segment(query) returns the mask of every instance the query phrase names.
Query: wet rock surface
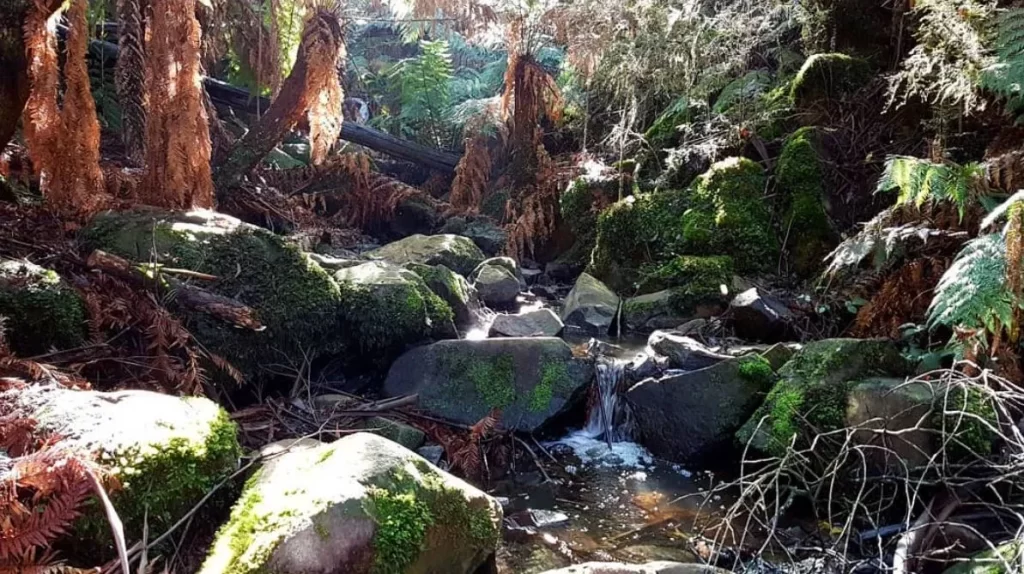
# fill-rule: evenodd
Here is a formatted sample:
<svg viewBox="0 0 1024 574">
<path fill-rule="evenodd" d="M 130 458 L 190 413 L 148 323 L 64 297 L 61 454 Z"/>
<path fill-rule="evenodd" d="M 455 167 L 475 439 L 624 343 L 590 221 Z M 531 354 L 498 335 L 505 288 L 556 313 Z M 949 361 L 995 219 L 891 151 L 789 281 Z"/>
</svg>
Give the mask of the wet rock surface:
<svg viewBox="0 0 1024 574">
<path fill-rule="evenodd" d="M 620 300 L 618 296 L 602 283 L 591 275 L 583 273 L 577 280 L 573 288 L 564 301 L 561 318 L 566 325 L 574 327 L 585 333 L 595 335 L 608 335 L 619 307 Z"/>
</svg>

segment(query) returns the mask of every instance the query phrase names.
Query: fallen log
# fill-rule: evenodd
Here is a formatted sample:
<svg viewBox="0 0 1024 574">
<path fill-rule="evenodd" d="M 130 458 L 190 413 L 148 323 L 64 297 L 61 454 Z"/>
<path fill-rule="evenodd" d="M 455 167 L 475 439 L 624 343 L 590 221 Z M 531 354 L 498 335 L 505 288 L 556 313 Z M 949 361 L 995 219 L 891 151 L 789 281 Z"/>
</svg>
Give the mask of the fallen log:
<svg viewBox="0 0 1024 574">
<path fill-rule="evenodd" d="M 449 173 L 454 172 L 461 156 L 455 153 L 437 149 L 399 138 L 365 125 L 348 122 L 343 122 L 339 138 L 393 157 L 422 165 L 431 169 Z M 270 108 L 270 100 L 262 97 L 253 97 L 249 91 L 210 77 L 203 77 L 204 87 L 214 102 L 223 105 L 250 113 L 264 112 Z M 111 42 L 94 39 L 90 41 L 90 50 L 95 55 L 107 60 L 117 60 L 118 46 Z M 61 34 L 66 33 L 66 28 L 60 25 L 59 30 Z"/>
<path fill-rule="evenodd" d="M 167 273 L 162 273 L 159 267 L 153 268 L 151 273 L 118 256 L 99 250 L 94 250 L 85 261 L 89 268 L 102 271 L 131 282 L 163 287 L 172 293 L 176 302 L 189 309 L 205 313 L 238 327 L 262 332 L 265 328 L 256 317 L 253 309 L 231 298 L 216 294 L 179 280 Z M 210 276 L 198 273 L 200 279 L 209 280 Z M 182 270 L 173 270 L 180 275 Z"/>
</svg>

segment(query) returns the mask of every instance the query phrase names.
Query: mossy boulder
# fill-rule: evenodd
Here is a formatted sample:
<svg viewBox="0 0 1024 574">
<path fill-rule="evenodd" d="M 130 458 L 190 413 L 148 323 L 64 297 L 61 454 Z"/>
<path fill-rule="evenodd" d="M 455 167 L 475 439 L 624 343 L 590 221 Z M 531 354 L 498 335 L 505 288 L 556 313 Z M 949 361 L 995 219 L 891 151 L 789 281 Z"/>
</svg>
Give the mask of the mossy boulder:
<svg viewBox="0 0 1024 574">
<path fill-rule="evenodd" d="M 579 176 L 570 182 L 559 198 L 561 216 L 575 237 L 575 241 L 570 249 L 562 257 L 564 263 L 584 268 L 590 261 L 591 254 L 596 243 L 598 215 L 604 207 L 613 203 L 618 199 L 620 191 L 619 178 L 612 169 L 595 171 L 596 173 Z"/>
<path fill-rule="evenodd" d="M 183 516 L 217 484 L 236 469 L 240 452 L 236 427 L 223 409 L 207 399 L 195 397 L 179 397 L 144 391 L 101 392 L 72 390 L 56 386 L 40 385 L 0 393 L 0 402 L 38 422 L 36 432 L 59 438 L 53 448 L 81 453 L 93 459 L 119 483 L 121 487 L 109 493 L 130 541 L 142 539 L 144 521 L 148 521 L 149 532 L 163 532 Z M 114 554 L 108 525 L 100 503 L 92 499 L 83 517 L 76 522 L 71 533 L 70 552 L 87 554 L 87 559 L 110 559 Z"/>
<path fill-rule="evenodd" d="M 623 306 L 623 317 L 628 328 L 640 331 L 673 327 L 693 318 L 710 318 L 724 311 L 728 300 L 727 296 L 734 277 L 734 267 L 732 258 L 724 256 L 696 256 L 684 255 L 672 258 L 643 276 L 640 282 L 638 291 L 644 295 L 628 299 Z"/>
<path fill-rule="evenodd" d="M 453 313 L 456 325 L 461 329 L 465 329 L 474 322 L 481 305 L 478 294 L 465 278 L 443 265 L 426 265 L 414 263 L 405 266 L 421 277 L 428 287 L 450 307 Z"/>
<path fill-rule="evenodd" d="M 698 462 L 713 457 L 731 443 L 733 434 L 756 409 L 773 385 L 775 375 L 766 359 L 755 356 L 721 361 L 705 368 L 659 379 L 648 379 L 633 386 L 626 394 L 641 436 L 640 442 L 657 456 L 680 462 Z"/>
<path fill-rule="evenodd" d="M 820 270 L 824 258 L 835 246 L 835 235 L 825 206 L 826 198 L 819 139 L 815 128 L 802 128 L 789 137 L 784 146 L 776 172 L 777 187 L 785 202 L 785 210 L 782 225 L 786 231 L 787 245 L 794 271 L 803 276 L 810 276 Z"/>
<path fill-rule="evenodd" d="M 573 405 L 583 394 L 592 377 L 592 365 L 587 361 L 573 357 L 570 347 L 562 339 L 537 337 L 444 341 L 414 349 L 401 356 L 392 366 L 384 385 L 385 395 L 395 397 L 418 393 L 421 408 L 436 416 L 464 424 L 473 424 L 488 415 L 492 409 L 501 409 L 503 425 L 530 433 L 541 427 L 550 419 Z"/>
<path fill-rule="evenodd" d="M 350 329 L 360 350 L 371 352 L 384 352 L 384 356 L 389 356 L 389 351 L 401 350 L 404 346 L 429 338 L 455 337 L 454 315 L 448 304 L 435 294 L 416 272 L 378 260 L 337 271 L 334 276 L 342 292 L 340 311 L 344 324 Z"/>
<path fill-rule="evenodd" d="M 73 348 L 83 343 L 86 337 L 86 311 L 83 301 L 77 292 L 61 280 L 57 273 L 26 261 L 0 261 L 0 317 L 4 321 L 0 325 L 13 352 L 24 357 L 42 354 L 54 349 L 64 349 Z"/>
<path fill-rule="evenodd" d="M 333 443 L 295 449 L 269 461 L 248 482 L 227 523 L 221 527 L 200 574 L 239 574 L 272 572 L 276 574 L 428 574 L 434 573 L 471 574 L 496 550 L 501 530 L 502 509 L 496 500 L 463 481 L 441 471 L 411 451 L 384 438 L 366 433 L 355 433 Z"/>
<path fill-rule="evenodd" d="M 388 244 L 366 254 L 371 258 L 384 260 L 397 265 L 416 263 L 431 265 L 441 264 L 464 276 L 468 276 L 486 257 L 470 238 L 450 234 L 429 236 L 416 234 Z"/>
<path fill-rule="evenodd" d="M 482 301 L 492 308 L 509 308 L 513 306 L 521 290 L 526 287 L 517 263 L 509 257 L 495 257 L 484 261 L 473 271 L 469 278 Z"/>
<path fill-rule="evenodd" d="M 945 570 L 943 574 L 1014 574 L 1020 572 L 1024 564 L 1024 543 L 1020 540 L 1013 540 L 998 546 L 994 549 L 986 549 L 974 555 L 970 559 L 955 565 Z"/>
<path fill-rule="evenodd" d="M 689 205 L 687 192 L 679 190 L 670 190 L 627 197 L 601 212 L 597 219 L 595 244 L 588 272 L 618 292 L 632 291 L 641 279 L 644 269 L 659 265 L 679 251 L 683 236 L 683 215 Z"/>
<path fill-rule="evenodd" d="M 737 433 L 737 438 L 741 444 L 749 444 L 759 450 L 775 455 L 782 455 L 796 436 L 798 446 L 803 446 L 816 434 L 837 430 L 845 427 L 849 395 L 859 382 L 877 376 L 899 377 L 910 373 L 910 366 L 891 341 L 878 339 L 828 339 L 809 343 L 779 370 L 780 379 L 771 390 L 764 403 Z"/>
<path fill-rule="evenodd" d="M 871 76 L 871 67 L 867 62 L 859 58 L 840 53 L 819 53 L 811 56 L 806 60 L 791 84 L 790 89 L 790 96 L 795 107 L 803 112 L 811 111 L 815 108 L 828 105 L 831 100 L 842 100 L 848 98 L 855 92 L 864 86 Z"/>
<path fill-rule="evenodd" d="M 219 278 L 202 286 L 219 294 L 233 298 L 253 308 L 266 331 L 260 332 L 239 329 L 203 314 L 187 314 L 188 328 L 207 348 L 230 361 L 248 375 L 262 375 L 264 365 L 281 362 L 282 356 L 314 358 L 342 350 L 349 344 L 351 331 L 343 327 L 339 310 L 342 300 L 342 290 L 329 274 L 298 248 L 277 235 L 229 216 L 206 210 L 175 212 L 139 209 L 134 211 L 108 212 L 97 215 L 83 231 L 82 237 L 88 247 L 101 249 L 140 263 L 152 262 L 214 275 Z"/>
<path fill-rule="evenodd" d="M 734 157 L 718 162 L 696 180 L 692 195 L 692 206 L 682 217 L 683 245 L 686 253 L 705 255 L 730 254 L 737 270 L 741 273 L 761 271 L 770 268 L 778 259 L 779 246 L 772 224 L 771 214 L 764 197 L 767 178 L 762 168 L 752 160 Z"/>
</svg>

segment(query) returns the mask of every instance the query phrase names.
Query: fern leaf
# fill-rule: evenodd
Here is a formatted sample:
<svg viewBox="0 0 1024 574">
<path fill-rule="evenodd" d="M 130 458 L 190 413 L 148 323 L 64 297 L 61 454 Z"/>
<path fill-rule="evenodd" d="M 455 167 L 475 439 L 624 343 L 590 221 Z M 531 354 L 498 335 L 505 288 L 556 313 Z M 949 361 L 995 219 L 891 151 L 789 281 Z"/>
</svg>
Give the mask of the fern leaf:
<svg viewBox="0 0 1024 574">
<path fill-rule="evenodd" d="M 976 238 L 965 245 L 950 268 L 944 273 L 937 286 L 929 311 L 929 324 L 934 325 L 943 325 L 952 327 L 981 328 L 994 332 L 1002 325 L 1010 325 L 1014 314 L 1014 297 L 1007 287 L 1006 276 L 1006 251 L 1002 232 Z"/>
<path fill-rule="evenodd" d="M 982 86 L 1004 99 L 1008 110 L 1012 113 L 1024 113 L 1024 8 L 1015 8 L 1004 11 L 997 16 L 994 49 L 996 56 L 996 62 L 985 69 L 981 79 Z"/>
</svg>

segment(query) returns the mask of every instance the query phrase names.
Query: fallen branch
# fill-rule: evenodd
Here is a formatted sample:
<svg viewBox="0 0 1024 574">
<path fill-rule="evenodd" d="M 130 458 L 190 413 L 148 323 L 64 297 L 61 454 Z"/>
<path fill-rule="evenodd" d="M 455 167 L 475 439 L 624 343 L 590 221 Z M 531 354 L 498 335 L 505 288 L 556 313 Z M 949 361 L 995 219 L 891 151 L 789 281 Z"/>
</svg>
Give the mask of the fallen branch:
<svg viewBox="0 0 1024 574">
<path fill-rule="evenodd" d="M 144 270 L 132 265 L 129 261 L 101 250 L 95 250 L 89 256 L 85 264 L 90 268 L 108 273 L 128 281 L 166 289 L 173 294 L 176 301 L 184 307 L 208 314 L 238 327 L 261 331 L 266 328 L 258 320 L 253 309 L 231 298 L 216 294 L 162 274 L 163 270 L 158 268 L 152 276 Z"/>
</svg>

